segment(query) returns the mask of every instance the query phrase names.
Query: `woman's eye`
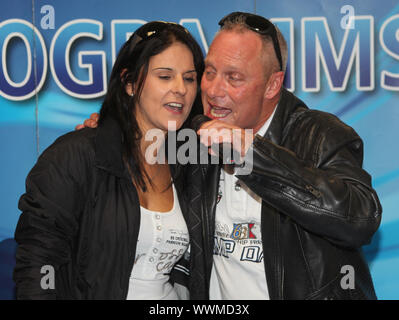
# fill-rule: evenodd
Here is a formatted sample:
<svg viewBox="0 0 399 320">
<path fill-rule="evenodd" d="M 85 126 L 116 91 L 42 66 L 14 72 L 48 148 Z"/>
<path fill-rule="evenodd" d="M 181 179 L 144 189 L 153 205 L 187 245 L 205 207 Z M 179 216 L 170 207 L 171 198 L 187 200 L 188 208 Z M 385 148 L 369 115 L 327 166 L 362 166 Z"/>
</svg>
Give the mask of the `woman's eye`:
<svg viewBox="0 0 399 320">
<path fill-rule="evenodd" d="M 160 75 L 159 78 L 163 80 L 168 80 L 172 77 L 165 75 Z"/>
<path fill-rule="evenodd" d="M 191 83 L 195 81 L 195 79 L 191 77 L 187 77 L 189 78 L 185 78 L 185 82 L 186 81 Z"/>
</svg>

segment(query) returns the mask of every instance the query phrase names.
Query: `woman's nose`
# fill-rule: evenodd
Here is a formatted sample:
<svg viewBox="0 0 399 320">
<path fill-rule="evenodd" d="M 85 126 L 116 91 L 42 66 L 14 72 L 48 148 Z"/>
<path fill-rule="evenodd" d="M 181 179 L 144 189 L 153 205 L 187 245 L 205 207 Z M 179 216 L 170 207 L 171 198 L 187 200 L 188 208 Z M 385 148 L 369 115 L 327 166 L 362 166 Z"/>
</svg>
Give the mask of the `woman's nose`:
<svg viewBox="0 0 399 320">
<path fill-rule="evenodd" d="M 173 84 L 173 92 L 181 95 L 185 95 L 187 91 L 186 84 L 185 84 L 183 76 L 177 76 L 174 81 Z"/>
</svg>

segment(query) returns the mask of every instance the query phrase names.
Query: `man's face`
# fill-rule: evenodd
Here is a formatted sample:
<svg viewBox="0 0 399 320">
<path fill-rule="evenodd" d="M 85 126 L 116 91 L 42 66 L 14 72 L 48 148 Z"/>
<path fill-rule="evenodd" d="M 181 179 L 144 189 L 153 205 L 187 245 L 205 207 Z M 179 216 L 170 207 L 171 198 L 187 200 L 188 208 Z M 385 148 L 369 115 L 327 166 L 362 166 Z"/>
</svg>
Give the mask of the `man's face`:
<svg viewBox="0 0 399 320">
<path fill-rule="evenodd" d="M 202 99 L 205 115 L 213 119 L 217 119 L 236 126 L 246 129 L 254 129 L 255 133 L 270 115 L 270 111 L 265 106 L 265 101 L 264 96 L 267 83 L 267 79 L 265 69 L 265 62 L 262 53 L 263 48 L 261 39 L 257 34 L 251 31 L 245 31 L 242 33 L 235 31 L 222 31 L 216 36 L 211 45 L 207 56 L 205 60 L 205 71 L 201 80 Z"/>
</svg>

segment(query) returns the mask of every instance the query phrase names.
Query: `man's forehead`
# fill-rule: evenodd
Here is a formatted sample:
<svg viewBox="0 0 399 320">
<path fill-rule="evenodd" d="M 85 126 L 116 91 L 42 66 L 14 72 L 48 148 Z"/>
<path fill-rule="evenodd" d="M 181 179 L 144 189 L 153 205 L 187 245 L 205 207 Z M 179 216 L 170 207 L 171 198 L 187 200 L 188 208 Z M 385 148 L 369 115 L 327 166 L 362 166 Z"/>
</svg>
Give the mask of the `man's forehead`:
<svg viewBox="0 0 399 320">
<path fill-rule="evenodd" d="M 263 49 L 261 40 L 253 31 L 246 31 L 240 32 L 232 30 L 220 31 L 215 37 L 211 44 L 207 55 L 204 61 L 208 64 L 217 59 L 225 59 L 233 61 L 236 60 L 250 60 L 259 56 Z"/>
</svg>

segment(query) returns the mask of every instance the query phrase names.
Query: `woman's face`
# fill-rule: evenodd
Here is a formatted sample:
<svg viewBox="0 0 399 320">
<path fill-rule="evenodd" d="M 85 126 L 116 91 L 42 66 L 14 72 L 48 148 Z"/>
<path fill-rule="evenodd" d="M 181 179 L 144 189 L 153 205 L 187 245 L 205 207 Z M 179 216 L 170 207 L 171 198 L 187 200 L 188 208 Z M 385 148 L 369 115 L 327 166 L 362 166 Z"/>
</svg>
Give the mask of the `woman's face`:
<svg viewBox="0 0 399 320">
<path fill-rule="evenodd" d="M 149 63 L 147 76 L 143 85 L 142 91 L 135 109 L 136 117 L 139 126 L 143 133 L 155 128 L 160 129 L 164 131 L 168 131 L 168 122 L 172 122 L 175 127 L 170 129 L 179 129 L 187 118 L 190 112 L 197 93 L 197 75 L 193 60 L 193 55 L 187 46 L 179 42 L 175 42 L 162 52 L 150 58 Z M 129 90 L 135 90 L 134 86 Z"/>
</svg>

